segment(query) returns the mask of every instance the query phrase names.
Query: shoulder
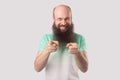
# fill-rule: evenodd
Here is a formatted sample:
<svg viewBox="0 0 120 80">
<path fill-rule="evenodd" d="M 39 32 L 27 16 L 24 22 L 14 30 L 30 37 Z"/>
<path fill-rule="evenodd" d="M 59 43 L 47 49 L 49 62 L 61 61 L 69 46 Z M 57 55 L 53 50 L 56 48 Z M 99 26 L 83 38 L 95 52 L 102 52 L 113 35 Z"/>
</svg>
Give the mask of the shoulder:
<svg viewBox="0 0 120 80">
<path fill-rule="evenodd" d="M 50 34 L 45 34 L 41 37 L 48 40 L 52 40 L 53 38 L 53 33 L 48 33 Z"/>
<path fill-rule="evenodd" d="M 47 33 L 49 34 L 43 34 L 42 37 L 50 37 L 54 35 L 51 33 Z"/>
<path fill-rule="evenodd" d="M 74 33 L 77 39 L 84 39 L 84 36 L 78 33 Z"/>
</svg>

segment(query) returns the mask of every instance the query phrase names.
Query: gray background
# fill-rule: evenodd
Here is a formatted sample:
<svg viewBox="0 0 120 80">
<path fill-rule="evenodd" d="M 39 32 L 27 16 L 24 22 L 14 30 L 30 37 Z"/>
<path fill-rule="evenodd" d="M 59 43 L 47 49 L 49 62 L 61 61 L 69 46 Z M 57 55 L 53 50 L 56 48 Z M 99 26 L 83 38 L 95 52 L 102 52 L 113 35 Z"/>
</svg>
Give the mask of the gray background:
<svg viewBox="0 0 120 80">
<path fill-rule="evenodd" d="M 33 64 L 34 64 L 34 60 L 37 53 L 38 48 L 40 39 L 43 34 L 52 32 L 51 31 L 51 26 L 53 22 L 52 19 L 52 11 L 55 6 L 62 3 L 67 4 L 72 8 L 73 17 L 73 21 L 75 25 L 75 31 L 83 35 L 86 39 L 88 51 L 89 65 L 89 69 L 87 73 L 80 73 L 81 80 L 119 80 L 120 69 L 119 55 L 120 51 L 120 38 L 119 33 L 120 33 L 118 28 L 120 27 L 120 1 L 118 0 L 73 0 L 75 1 L 67 0 L 35 0 L 0 0 L 0 80 L 45 80 L 44 71 L 43 69 L 43 71 L 39 73 L 35 72 Z"/>
</svg>

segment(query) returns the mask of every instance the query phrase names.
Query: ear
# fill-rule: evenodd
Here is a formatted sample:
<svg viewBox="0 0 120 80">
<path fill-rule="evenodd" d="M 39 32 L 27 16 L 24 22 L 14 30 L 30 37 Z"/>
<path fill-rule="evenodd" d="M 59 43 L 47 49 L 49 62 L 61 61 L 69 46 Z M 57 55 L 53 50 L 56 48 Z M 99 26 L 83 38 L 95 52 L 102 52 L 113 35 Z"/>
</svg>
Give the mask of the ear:
<svg viewBox="0 0 120 80">
<path fill-rule="evenodd" d="M 55 17 L 53 15 L 53 23 L 55 21 Z"/>
</svg>

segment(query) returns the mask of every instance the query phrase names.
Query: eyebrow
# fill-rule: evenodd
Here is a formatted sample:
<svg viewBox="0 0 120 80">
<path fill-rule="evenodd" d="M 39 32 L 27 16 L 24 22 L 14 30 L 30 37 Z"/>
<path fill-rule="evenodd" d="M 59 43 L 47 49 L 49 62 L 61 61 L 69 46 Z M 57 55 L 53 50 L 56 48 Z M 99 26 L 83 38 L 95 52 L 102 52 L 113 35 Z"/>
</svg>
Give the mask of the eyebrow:
<svg viewBox="0 0 120 80">
<path fill-rule="evenodd" d="M 59 18 L 56 19 L 69 19 L 70 17 L 63 18 L 59 17 Z"/>
</svg>

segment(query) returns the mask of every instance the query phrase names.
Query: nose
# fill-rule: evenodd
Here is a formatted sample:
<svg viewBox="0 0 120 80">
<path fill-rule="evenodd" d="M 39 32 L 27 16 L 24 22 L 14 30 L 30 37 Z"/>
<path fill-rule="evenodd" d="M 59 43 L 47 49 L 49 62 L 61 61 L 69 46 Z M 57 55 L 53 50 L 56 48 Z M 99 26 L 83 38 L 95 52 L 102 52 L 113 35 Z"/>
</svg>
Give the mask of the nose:
<svg viewBox="0 0 120 80">
<path fill-rule="evenodd" d="M 66 25 L 67 21 L 66 23 L 66 20 L 62 20 L 62 25 Z"/>
</svg>

